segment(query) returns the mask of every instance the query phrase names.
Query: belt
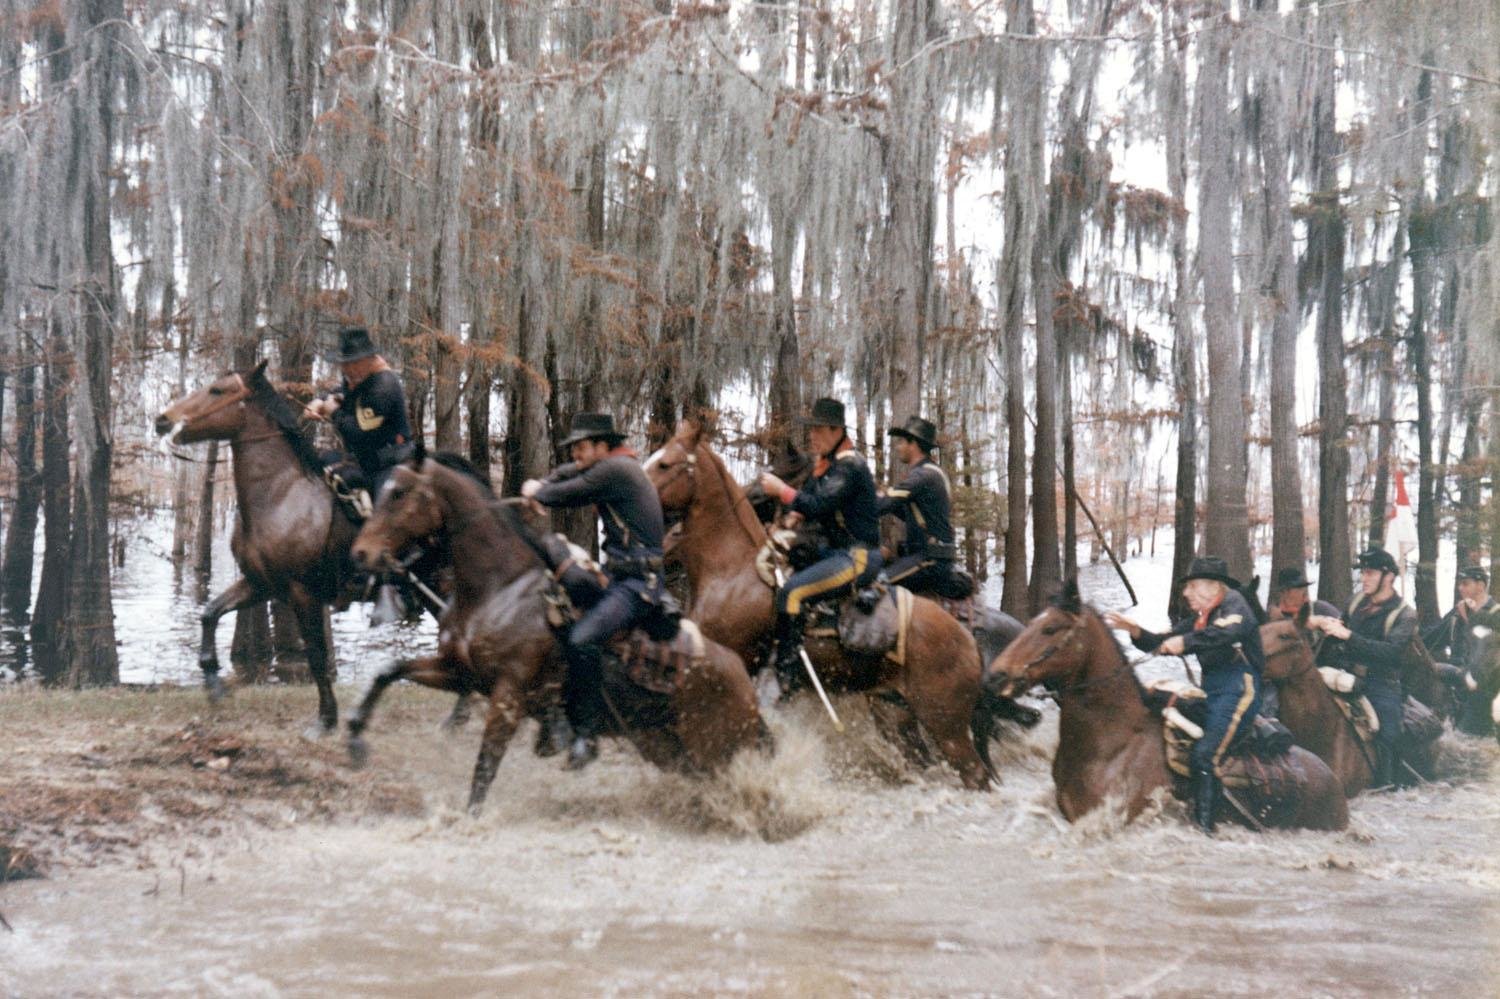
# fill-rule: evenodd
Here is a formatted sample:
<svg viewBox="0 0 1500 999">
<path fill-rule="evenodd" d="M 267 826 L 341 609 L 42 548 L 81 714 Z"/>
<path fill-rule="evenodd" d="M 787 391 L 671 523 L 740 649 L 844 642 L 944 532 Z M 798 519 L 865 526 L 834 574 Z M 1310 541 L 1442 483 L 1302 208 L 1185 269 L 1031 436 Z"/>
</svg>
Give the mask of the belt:
<svg viewBox="0 0 1500 999">
<path fill-rule="evenodd" d="M 644 578 L 653 574 L 661 574 L 664 568 L 663 557 L 658 555 L 619 555 L 609 554 L 604 567 L 607 573 L 613 576 L 621 576 L 631 578 Z"/>
</svg>

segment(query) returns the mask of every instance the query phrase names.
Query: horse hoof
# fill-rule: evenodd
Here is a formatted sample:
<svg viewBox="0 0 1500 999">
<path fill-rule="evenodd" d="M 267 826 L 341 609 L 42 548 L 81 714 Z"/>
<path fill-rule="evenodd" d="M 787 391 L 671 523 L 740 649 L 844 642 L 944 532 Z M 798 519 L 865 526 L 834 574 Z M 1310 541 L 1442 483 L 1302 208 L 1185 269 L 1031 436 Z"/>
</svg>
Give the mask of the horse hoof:
<svg viewBox="0 0 1500 999">
<path fill-rule="evenodd" d="M 470 818 L 476 819 L 480 817 L 483 811 L 483 799 L 471 799 L 466 807 L 466 811 Z"/>
<path fill-rule="evenodd" d="M 362 737 L 352 737 L 348 740 L 347 747 L 351 767 L 355 769 L 362 769 L 368 764 L 369 754 L 368 745 Z"/>
<path fill-rule="evenodd" d="M 222 679 L 217 672 L 210 672 L 205 674 L 205 685 L 208 698 L 211 703 L 217 703 L 221 701 L 227 696 L 228 690 Z"/>
<path fill-rule="evenodd" d="M 309 741 L 319 741 L 334 733 L 337 724 L 327 723 L 320 720 L 315 722 L 306 729 L 303 734 L 303 738 Z"/>
</svg>

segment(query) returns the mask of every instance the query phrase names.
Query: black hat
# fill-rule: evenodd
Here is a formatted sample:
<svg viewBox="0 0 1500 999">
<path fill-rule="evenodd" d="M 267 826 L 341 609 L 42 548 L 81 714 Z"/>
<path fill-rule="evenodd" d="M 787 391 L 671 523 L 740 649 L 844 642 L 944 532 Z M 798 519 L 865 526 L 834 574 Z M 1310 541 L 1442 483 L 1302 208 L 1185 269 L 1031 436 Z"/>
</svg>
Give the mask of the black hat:
<svg viewBox="0 0 1500 999">
<path fill-rule="evenodd" d="M 1296 567 L 1288 567 L 1278 571 L 1276 577 L 1276 585 L 1279 592 L 1291 589 L 1311 587 L 1311 583 L 1307 578 L 1303 569 Z"/>
<path fill-rule="evenodd" d="M 814 403 L 810 413 L 802 417 L 801 424 L 815 426 L 823 426 L 846 427 L 845 406 L 841 401 L 826 397 L 817 399 Z"/>
<path fill-rule="evenodd" d="M 1188 571 L 1178 582 L 1178 587 L 1194 579 L 1205 579 L 1217 581 L 1233 589 L 1239 589 L 1239 583 L 1228 572 L 1227 563 L 1221 558 L 1214 556 L 1195 557 L 1190 564 Z"/>
<path fill-rule="evenodd" d="M 1475 565 L 1458 570 L 1457 577 L 1458 581 L 1469 580 L 1474 580 L 1486 585 L 1489 583 L 1489 575 L 1482 567 Z"/>
<path fill-rule="evenodd" d="M 937 446 L 937 429 L 934 424 L 916 415 L 911 415 L 901 427 L 893 427 L 888 432 L 888 436 L 897 437 L 903 437 L 912 441 L 924 449 L 929 451 Z"/>
<path fill-rule="evenodd" d="M 1400 570 L 1394 557 L 1388 552 L 1380 548 L 1372 547 L 1360 553 L 1357 557 L 1354 568 L 1358 570 L 1372 569 L 1399 575 Z"/>
<path fill-rule="evenodd" d="M 561 442 L 560 447 L 566 448 L 579 441 L 600 439 L 615 443 L 623 440 L 626 435 L 616 431 L 612 416 L 608 414 L 582 412 L 573 415 L 568 436 Z"/>
<path fill-rule="evenodd" d="M 343 328 L 339 334 L 339 350 L 331 359 L 336 363 L 343 364 L 375 355 L 377 350 L 367 329 L 360 327 Z"/>
</svg>

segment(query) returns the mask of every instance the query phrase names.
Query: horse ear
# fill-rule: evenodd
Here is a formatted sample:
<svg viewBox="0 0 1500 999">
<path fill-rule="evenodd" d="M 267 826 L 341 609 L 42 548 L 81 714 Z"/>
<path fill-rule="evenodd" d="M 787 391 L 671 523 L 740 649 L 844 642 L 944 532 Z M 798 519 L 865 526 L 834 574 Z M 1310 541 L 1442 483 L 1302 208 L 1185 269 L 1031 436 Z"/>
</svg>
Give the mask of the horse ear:
<svg viewBox="0 0 1500 999">
<path fill-rule="evenodd" d="M 426 459 L 427 455 L 425 444 L 425 439 L 419 434 L 415 439 L 411 459 L 411 466 L 419 471 Z"/>
<path fill-rule="evenodd" d="M 254 367 L 250 374 L 250 381 L 265 381 L 265 371 L 268 364 L 269 358 L 262 358 Z"/>
<path fill-rule="evenodd" d="M 1076 576 L 1069 576 L 1064 582 L 1061 590 L 1055 602 L 1060 609 L 1066 612 L 1075 614 L 1082 611 L 1082 600 L 1079 590 Z"/>
</svg>

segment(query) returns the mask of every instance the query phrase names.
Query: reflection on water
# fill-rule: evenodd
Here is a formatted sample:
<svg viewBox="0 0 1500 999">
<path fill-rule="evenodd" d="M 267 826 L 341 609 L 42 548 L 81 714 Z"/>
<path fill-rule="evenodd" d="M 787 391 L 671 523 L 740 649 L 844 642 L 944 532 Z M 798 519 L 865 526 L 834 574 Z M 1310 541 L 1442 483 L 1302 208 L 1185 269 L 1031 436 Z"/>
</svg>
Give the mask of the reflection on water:
<svg viewBox="0 0 1500 999">
<path fill-rule="evenodd" d="M 118 526 L 119 538 L 124 541 L 125 561 L 112 572 L 112 589 L 121 681 L 128 684 L 185 684 L 202 682 L 197 662 L 201 611 L 209 598 L 231 584 L 237 576 L 226 535 L 216 540 L 212 577 L 205 585 L 191 569 L 174 568 L 170 555 L 172 520 L 169 510 L 150 518 L 143 518 Z M 364 681 L 396 656 L 432 648 L 437 630 L 429 617 L 415 623 L 369 628 L 367 605 L 357 604 L 331 617 L 339 679 Z M 33 661 L 27 624 L 8 621 L 0 631 L 0 681 L 19 675 L 45 677 L 44 664 Z M 227 670 L 235 617 L 227 614 L 220 622 L 217 637 L 219 655 Z M 41 552 L 36 552 L 39 574 Z"/>
</svg>

